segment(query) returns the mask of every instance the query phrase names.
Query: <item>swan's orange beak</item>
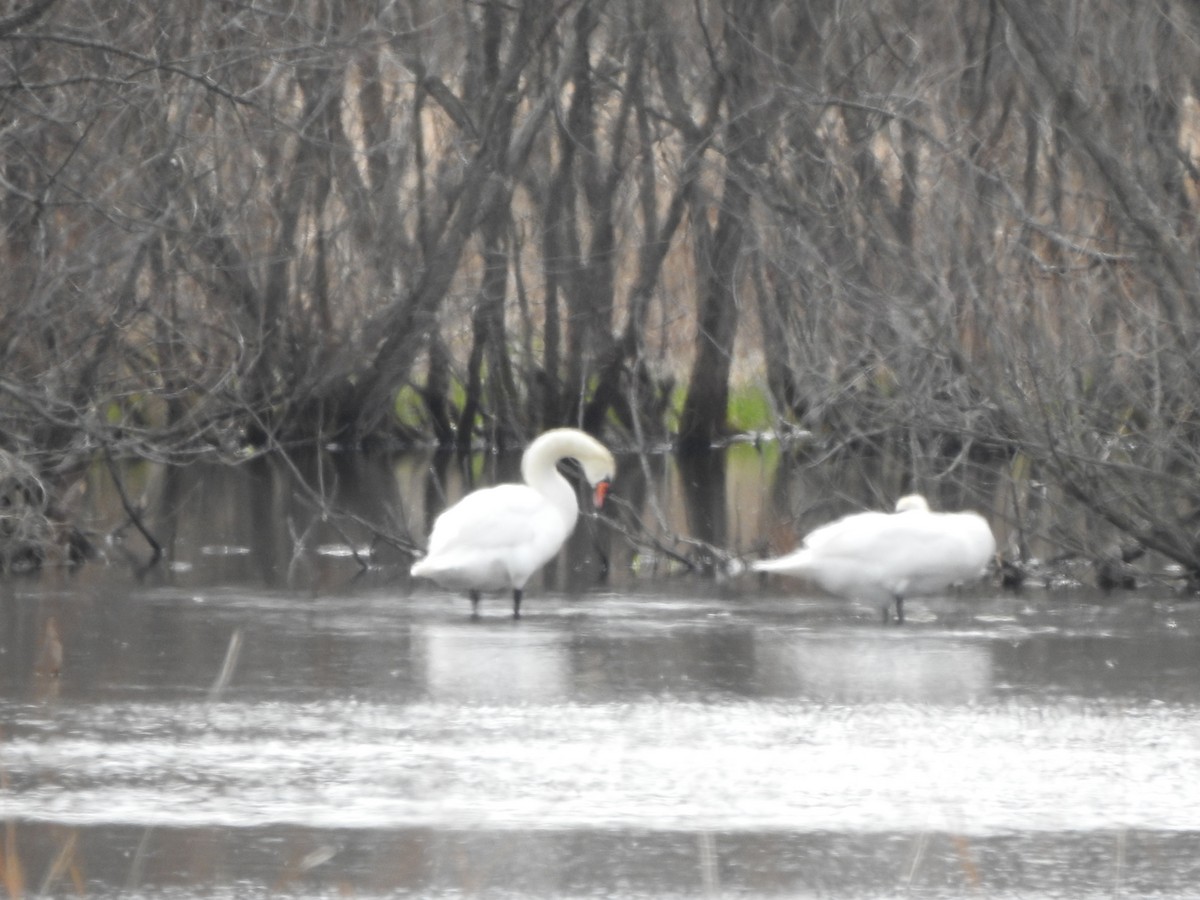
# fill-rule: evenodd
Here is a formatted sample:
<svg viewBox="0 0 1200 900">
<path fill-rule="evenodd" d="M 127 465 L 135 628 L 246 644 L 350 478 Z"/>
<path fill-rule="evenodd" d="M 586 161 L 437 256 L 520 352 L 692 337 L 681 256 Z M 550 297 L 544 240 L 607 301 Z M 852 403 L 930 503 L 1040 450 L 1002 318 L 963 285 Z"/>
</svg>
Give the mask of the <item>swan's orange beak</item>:
<svg viewBox="0 0 1200 900">
<path fill-rule="evenodd" d="M 595 508 L 598 509 L 602 508 L 610 488 L 610 481 L 606 480 L 602 480 L 595 485 L 593 499 Z"/>
</svg>

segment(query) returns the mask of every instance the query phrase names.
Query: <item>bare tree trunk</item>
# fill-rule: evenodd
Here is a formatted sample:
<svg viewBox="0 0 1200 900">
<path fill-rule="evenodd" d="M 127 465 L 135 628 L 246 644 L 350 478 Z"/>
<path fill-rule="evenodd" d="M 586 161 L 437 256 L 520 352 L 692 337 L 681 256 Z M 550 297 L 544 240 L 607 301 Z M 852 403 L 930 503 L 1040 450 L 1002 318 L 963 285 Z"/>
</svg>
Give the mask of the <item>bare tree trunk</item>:
<svg viewBox="0 0 1200 900">
<path fill-rule="evenodd" d="M 623 111 L 636 110 L 638 139 L 640 143 L 638 198 L 644 239 L 639 253 L 636 277 L 628 294 L 626 323 L 619 339 L 609 344 L 604 354 L 599 357 L 595 389 L 583 412 L 584 429 L 598 431 L 612 408 L 621 409 L 628 428 L 634 432 L 657 434 L 664 427 L 658 419 L 662 405 L 658 398 L 640 396 L 647 390 L 654 391 L 653 380 L 646 364 L 644 335 L 650 304 L 668 253 L 701 174 L 701 158 L 712 133 L 724 87 L 720 78 L 715 80 L 708 99 L 704 122 L 695 124 L 680 97 L 674 97 L 670 107 L 676 121 L 683 124 L 685 162 L 667 202 L 665 215 L 660 222 L 658 195 L 660 190 L 646 110 L 645 83 L 642 62 L 649 50 L 644 39 L 644 30 L 639 29 L 638 37 L 631 49 L 631 66 L 623 94 Z M 665 84 L 678 84 L 679 78 L 675 54 L 663 52 L 657 55 L 660 77 Z M 629 409 L 625 401 L 629 395 L 639 402 Z M 642 417 L 639 427 L 633 427 L 632 417 Z M 609 192 L 617 190 L 616 181 L 610 182 Z M 614 174 L 622 168 L 614 162 Z"/>
<path fill-rule="evenodd" d="M 497 173 L 505 172 L 514 179 L 527 161 L 533 134 L 551 109 L 546 98 L 527 114 L 519 130 L 513 128 L 519 81 L 537 47 L 548 34 L 550 9 L 544 2 L 523 3 L 510 32 L 510 47 L 474 118 L 479 148 L 468 164 L 444 227 L 436 229 L 440 237 L 413 289 L 389 308 L 379 324 L 385 337 L 367 369 L 360 374 L 343 401 L 343 413 L 352 425 L 352 434 L 359 439 L 376 432 L 389 415 L 391 397 L 407 377 L 413 359 L 425 343 L 440 304 L 452 282 L 468 241 L 480 222 L 496 214 L 510 196 L 509 182 Z M 485 13 L 498 19 L 499 0 L 490 0 Z M 453 96 L 440 102 L 453 108 L 466 108 Z M 444 97 L 448 91 L 442 84 L 437 93 Z M 554 84 L 546 88 L 552 95 Z"/>
<path fill-rule="evenodd" d="M 565 213 L 552 188 L 546 205 L 547 215 L 543 231 L 542 249 L 545 293 L 543 298 L 544 320 L 542 332 L 543 340 L 542 366 L 537 375 L 536 389 L 541 391 L 541 428 L 562 421 L 561 383 L 560 378 L 561 364 L 560 279 L 558 271 L 559 243 L 556 238 Z"/>
<path fill-rule="evenodd" d="M 472 317 L 472 346 L 468 363 L 466 394 L 457 429 L 457 442 L 460 449 L 469 448 L 475 420 L 483 410 L 484 391 L 483 366 L 487 362 L 487 386 L 492 408 L 483 418 L 490 421 L 489 444 L 501 450 L 515 439 L 519 425 L 514 402 L 516 391 L 507 349 L 507 336 L 504 320 L 504 309 L 507 293 L 508 259 L 502 240 L 502 208 L 498 207 L 482 231 L 484 273 Z"/>
<path fill-rule="evenodd" d="M 507 431 L 514 427 L 512 398 L 514 391 L 507 353 L 504 312 L 507 290 L 508 262 L 502 240 L 506 225 L 509 193 L 485 212 L 480 224 L 483 273 L 472 316 L 473 341 L 468 364 L 468 380 L 465 400 L 458 427 L 458 444 L 461 449 L 469 448 L 475 420 L 481 411 L 483 396 L 483 362 L 487 361 L 487 376 L 493 407 L 490 413 L 493 446 L 503 448 Z M 502 19 L 498 3 L 489 3 L 484 10 L 481 39 L 480 71 L 477 80 L 468 76 L 468 83 L 493 84 L 500 76 L 500 46 L 502 38 Z M 495 134 L 496 144 L 507 147 L 511 139 L 511 121 Z M 501 167 L 496 174 L 502 180 L 509 174 Z M 496 157 L 499 165 L 507 163 L 506 157 Z"/>
<path fill-rule="evenodd" d="M 430 417 L 435 439 L 439 447 L 447 448 L 455 444 L 455 430 L 452 423 L 449 396 L 450 387 L 449 364 L 449 355 L 440 334 L 435 330 L 431 334 L 429 339 L 426 382 L 423 391 L 423 398 Z"/>
<path fill-rule="evenodd" d="M 696 236 L 696 258 L 699 284 L 698 315 L 695 353 L 680 422 L 679 445 L 687 452 L 707 449 L 725 432 L 730 372 L 737 329 L 742 252 L 749 225 L 751 197 L 739 166 L 727 164 L 716 229 L 710 233 L 706 209 L 693 207 L 692 222 Z M 725 76 L 730 81 L 728 140 L 752 165 L 764 159 L 763 137 L 755 111 L 760 100 L 756 75 L 754 37 L 762 22 L 764 3 L 754 0 L 732 9 L 725 35 L 729 66 Z"/>
<path fill-rule="evenodd" d="M 1095 117 L 1091 104 L 1074 89 L 1072 76 L 1065 66 L 1060 51 L 1067 39 L 1058 18 L 1041 5 L 1023 0 L 1000 0 L 1037 71 L 1048 87 L 1059 99 L 1059 123 L 1090 159 L 1132 225 L 1159 255 L 1172 284 L 1163 286 L 1158 298 L 1168 318 L 1182 334 L 1184 312 L 1193 320 L 1200 317 L 1200 276 L 1179 239 L 1168 227 L 1171 220 L 1121 160 L 1116 150 L 1104 137 L 1106 130 Z"/>
<path fill-rule="evenodd" d="M 718 227 L 711 237 L 702 209 L 693 219 L 693 230 L 696 234 L 697 264 L 701 271 L 700 292 L 695 355 L 688 382 L 688 389 L 680 419 L 679 444 L 683 451 L 705 450 L 724 435 L 729 393 L 729 378 L 738 321 L 739 266 L 750 197 L 731 175 L 726 181 Z"/>
</svg>

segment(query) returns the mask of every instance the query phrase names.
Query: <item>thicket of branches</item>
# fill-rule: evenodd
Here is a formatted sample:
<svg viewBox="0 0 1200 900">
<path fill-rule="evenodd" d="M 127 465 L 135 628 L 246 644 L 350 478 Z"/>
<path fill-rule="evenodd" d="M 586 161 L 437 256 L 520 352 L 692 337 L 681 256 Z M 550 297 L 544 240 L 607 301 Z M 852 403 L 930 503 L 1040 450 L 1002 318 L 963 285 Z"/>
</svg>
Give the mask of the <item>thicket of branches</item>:
<svg viewBox="0 0 1200 900">
<path fill-rule="evenodd" d="M 832 439 L 929 455 L 999 454 L 1146 547 L 1200 571 L 1197 399 L 1200 395 L 1200 287 L 1195 222 L 1200 13 L 1187 2 L 956 0 L 947 3 L 748 0 L 441 0 L 123 3 L 32 1 L 0 4 L 0 255 L 6 276 L 0 295 L 0 425 L 4 447 L 54 475 L 106 453 L 178 460 L 278 442 L 412 440 L 517 442 L 547 426 L 571 422 L 643 445 L 671 434 L 682 449 L 706 448 L 725 434 L 731 380 L 764 386 L 779 418 Z"/>
</svg>

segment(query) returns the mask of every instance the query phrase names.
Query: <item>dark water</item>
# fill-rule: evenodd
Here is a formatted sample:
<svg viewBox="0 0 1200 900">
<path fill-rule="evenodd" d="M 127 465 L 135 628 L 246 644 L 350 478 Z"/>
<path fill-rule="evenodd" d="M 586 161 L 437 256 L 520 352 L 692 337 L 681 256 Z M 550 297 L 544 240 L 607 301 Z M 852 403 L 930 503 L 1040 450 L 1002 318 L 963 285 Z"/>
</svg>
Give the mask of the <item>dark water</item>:
<svg viewBox="0 0 1200 900">
<path fill-rule="evenodd" d="M 506 601 L 485 602 L 483 619 L 470 621 L 467 601 L 407 580 L 398 559 L 364 574 L 281 483 L 244 470 L 171 487 L 171 571 L 134 578 L 114 548 L 110 565 L 4 584 L 0 598 L 0 816 L 5 822 L 3 885 L 13 894 L 18 861 L 24 895 L 188 897 L 325 896 L 646 897 L 1194 897 L 1200 890 L 1200 605 L 1165 593 L 1104 597 L 1081 590 L 1003 594 L 986 586 L 955 596 L 912 602 L 906 627 L 882 627 L 875 611 L 773 581 L 633 576 L 620 540 L 584 526 L 569 558 L 529 591 L 526 619 L 512 622 Z M 707 506 L 708 528 L 748 543 L 764 523 L 751 503 L 722 503 Z M 39 644 L 52 616 L 64 648 L 61 676 L 39 675 Z M 343 478 L 342 491 L 361 491 L 361 510 L 391 505 L 391 493 Z M 664 493 L 664 511 L 684 531 L 697 503 Z M 743 492 L 756 476 L 741 472 L 721 486 Z M 598 582 L 597 547 L 609 557 L 609 578 Z M 403 511 L 419 522 L 419 503 Z"/>
</svg>

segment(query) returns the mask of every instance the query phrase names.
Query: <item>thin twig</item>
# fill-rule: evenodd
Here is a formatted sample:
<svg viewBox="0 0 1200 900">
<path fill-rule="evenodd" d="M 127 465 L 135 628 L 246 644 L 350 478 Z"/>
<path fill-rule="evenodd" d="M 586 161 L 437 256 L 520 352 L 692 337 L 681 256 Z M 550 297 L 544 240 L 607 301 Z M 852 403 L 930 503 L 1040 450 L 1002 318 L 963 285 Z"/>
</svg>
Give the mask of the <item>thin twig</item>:
<svg viewBox="0 0 1200 900">
<path fill-rule="evenodd" d="M 218 675 L 211 686 L 208 696 L 208 703 L 213 703 L 218 699 L 230 682 L 237 665 L 243 640 L 241 628 L 236 628 L 232 634 L 222 666 Z"/>
<path fill-rule="evenodd" d="M 152 568 L 162 559 L 164 553 L 162 545 L 145 525 L 140 512 L 131 502 L 125 489 L 124 482 L 119 472 L 107 446 L 104 451 L 106 464 L 116 489 L 123 508 L 130 521 L 151 547 L 152 553 L 150 560 L 145 565 L 146 570 Z"/>
</svg>

